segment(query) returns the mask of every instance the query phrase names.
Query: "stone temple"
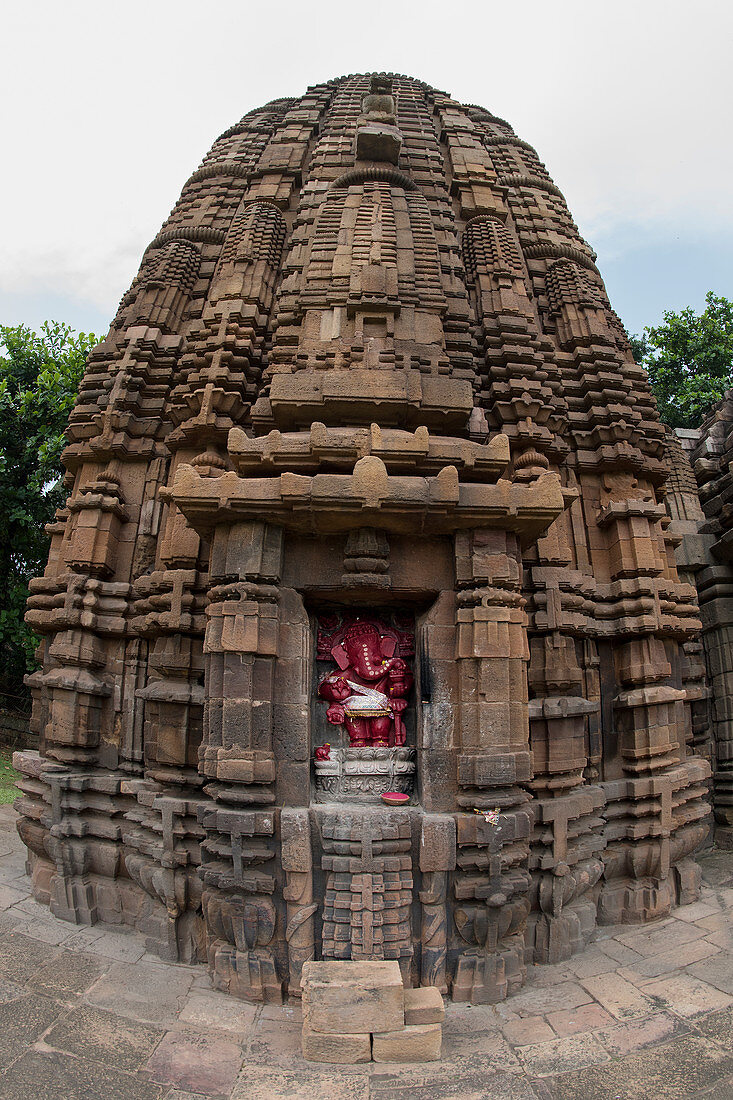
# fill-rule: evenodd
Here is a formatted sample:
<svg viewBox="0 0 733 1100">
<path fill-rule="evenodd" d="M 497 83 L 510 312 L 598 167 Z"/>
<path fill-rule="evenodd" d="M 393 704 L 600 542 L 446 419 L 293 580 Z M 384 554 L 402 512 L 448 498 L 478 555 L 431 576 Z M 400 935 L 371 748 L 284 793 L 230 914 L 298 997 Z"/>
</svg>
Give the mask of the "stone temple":
<svg viewBox="0 0 733 1100">
<path fill-rule="evenodd" d="M 309 959 L 397 959 L 407 984 L 436 986 L 459 1001 L 497 1002 L 523 985 L 528 963 L 560 961 L 584 948 L 597 923 L 647 921 L 697 897 L 699 876 L 693 853 L 710 835 L 706 702 L 695 586 L 676 566 L 674 522 L 665 504 L 666 434 L 588 247 L 536 152 L 498 117 L 409 78 L 379 74 L 340 78 L 249 113 L 216 141 L 150 246 L 105 339 L 90 357 L 67 437 L 68 503 L 55 520 L 49 566 L 33 586 L 27 619 L 42 636 L 43 668 L 31 678 L 40 754 L 24 753 L 20 822 L 36 897 L 64 920 L 134 925 L 161 958 L 206 964 L 216 987 L 247 999 L 271 1001 L 299 994 L 302 966 Z"/>
</svg>

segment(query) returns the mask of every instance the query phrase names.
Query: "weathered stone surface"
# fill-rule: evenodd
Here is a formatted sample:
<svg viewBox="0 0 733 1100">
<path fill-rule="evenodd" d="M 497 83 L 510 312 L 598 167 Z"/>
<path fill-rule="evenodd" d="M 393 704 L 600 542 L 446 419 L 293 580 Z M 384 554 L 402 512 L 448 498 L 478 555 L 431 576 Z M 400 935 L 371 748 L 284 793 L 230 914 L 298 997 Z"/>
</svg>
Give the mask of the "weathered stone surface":
<svg viewBox="0 0 733 1100">
<path fill-rule="evenodd" d="M 716 1048 L 701 1037 L 688 1036 L 623 1060 L 563 1074 L 546 1083 L 546 1095 L 553 1100 L 612 1100 L 625 1094 L 664 1100 L 684 1100 L 692 1095 L 705 1093 L 722 1079 L 728 1080 L 733 1070 L 733 1055 Z"/>
<path fill-rule="evenodd" d="M 88 1003 L 115 1013 L 156 1023 L 168 1021 L 176 1017 L 186 994 L 191 986 L 192 974 L 183 970 L 173 973 L 156 963 L 141 962 L 136 964 L 115 964 L 88 992 L 85 998 Z"/>
<path fill-rule="evenodd" d="M 34 974 L 28 982 L 28 986 L 48 996 L 59 996 L 81 994 L 91 987 L 108 967 L 105 962 L 97 957 L 76 952 L 63 951 Z"/>
<path fill-rule="evenodd" d="M 231 1095 L 230 1100 L 261 1100 L 265 1097 L 272 1100 L 314 1100 L 314 1096 L 321 1100 L 369 1100 L 369 1078 L 357 1077 L 335 1079 L 333 1073 L 305 1073 L 246 1066 Z"/>
<path fill-rule="evenodd" d="M 463 1100 L 536 1100 L 537 1094 L 529 1083 L 517 1079 L 515 1075 L 488 1071 L 482 1067 L 478 1072 L 468 1073 L 459 1072 L 452 1075 L 450 1079 L 438 1080 L 433 1072 L 419 1073 L 419 1067 L 409 1067 L 410 1073 L 409 1081 L 400 1081 L 387 1071 L 374 1074 L 371 1079 L 371 1097 L 375 1100 L 455 1100 L 459 1097 Z M 428 1070 L 435 1069 L 429 1065 Z"/>
<path fill-rule="evenodd" d="M 531 1075 L 539 1077 L 603 1063 L 609 1061 L 609 1055 L 592 1034 L 558 1038 L 551 1041 L 521 1047 L 520 1055 L 526 1069 Z"/>
<path fill-rule="evenodd" d="M 134 1072 L 142 1066 L 164 1033 L 161 1029 L 127 1019 L 116 1014 L 78 1004 L 72 1011 L 51 1028 L 44 1040 L 47 1046 L 127 1072 Z"/>
<path fill-rule="evenodd" d="M 232 1038 L 187 1028 L 177 1028 L 166 1033 L 146 1063 L 145 1070 L 154 1081 L 168 1085 L 173 1085 L 195 1093 L 226 1093 L 232 1088 L 241 1067 L 243 1054 L 240 1045 Z"/>
<path fill-rule="evenodd" d="M 442 1038 L 442 1028 L 440 1024 L 417 1024 L 406 1026 L 403 1030 L 373 1034 L 372 1056 L 375 1062 L 425 1062 L 438 1060 L 441 1054 Z"/>
<path fill-rule="evenodd" d="M 371 1051 L 371 1034 L 345 1031 L 341 1033 L 333 1031 L 325 1032 L 311 1030 L 307 1018 L 303 1024 L 302 1039 L 302 1054 L 308 1061 L 338 1064 L 356 1064 L 370 1061 L 372 1056 Z"/>
<path fill-rule="evenodd" d="M 497 1004 L 523 987 L 529 963 L 561 964 L 583 949 L 600 923 L 641 924 L 697 899 L 701 882 L 692 854 L 709 836 L 710 727 L 695 585 L 703 602 L 717 746 L 714 788 L 721 843 L 731 834 L 730 643 L 730 398 L 710 420 L 696 457 L 704 518 L 682 444 L 667 435 L 587 245 L 537 154 L 504 120 L 403 75 L 357 73 L 252 111 L 218 138 L 147 251 L 106 337 L 91 354 L 67 432 L 68 502 L 52 523 L 49 567 L 31 585 L 27 621 L 43 638 L 43 667 L 31 677 L 39 750 L 16 753 L 23 794 L 17 805 L 35 899 L 91 936 L 100 922 L 137 928 L 147 951 L 171 961 L 206 964 L 216 991 L 266 1005 L 297 996 L 309 960 L 392 960 L 407 985 L 429 986 L 471 1004 Z M 147 997 L 125 945 L 115 940 L 109 957 L 131 966 L 128 986 L 117 971 L 100 978 L 90 999 L 111 1011 L 145 1010 L 152 1021 L 174 1017 L 177 997 Z M 368 621 L 373 628 L 368 664 L 345 651 Z M 10 879 L 0 894 L 6 912 L 23 905 L 27 886 Z M 398 811 L 380 805 L 388 785 L 410 796 Z M 9 981 L 31 976 L 18 952 Z M 86 979 L 79 971 L 64 991 L 74 996 Z"/>
<path fill-rule="evenodd" d="M 0 936 L 0 962 L 4 978 L 14 982 L 24 982 L 43 967 L 58 956 L 58 952 L 54 947 L 32 937 L 16 933 Z"/>
<path fill-rule="evenodd" d="M 405 1018 L 403 982 L 397 962 L 329 962 L 307 962 L 303 968 L 303 1005 L 304 1019 L 310 1031 L 321 1032 L 361 1034 L 374 1032 L 387 1025 L 392 1032 L 404 1027 Z"/>
<path fill-rule="evenodd" d="M 422 1025 L 442 1023 L 445 1017 L 445 1008 L 442 997 L 436 987 L 432 986 L 404 990 L 405 1025 Z"/>
<path fill-rule="evenodd" d="M 195 992 L 191 991 L 179 1016 L 181 1022 L 191 1027 L 209 1027 L 241 1035 L 254 1020 L 256 1012 L 256 1007 L 212 991 Z"/>
<path fill-rule="evenodd" d="M 23 1049 L 41 1035 L 61 1013 L 61 1007 L 47 998 L 29 994 L 0 1005 L 0 1065 L 6 1066 L 23 1053 Z"/>
<path fill-rule="evenodd" d="M 31 1096 L 36 1100 L 57 1100 L 61 1095 L 66 1100 L 87 1100 L 91 1097 L 104 1096 L 106 1100 L 160 1100 L 160 1088 L 155 1084 L 123 1073 L 100 1063 L 56 1053 L 30 1051 L 17 1060 L 5 1073 L 2 1080 L 3 1100 L 27 1100 Z"/>
</svg>

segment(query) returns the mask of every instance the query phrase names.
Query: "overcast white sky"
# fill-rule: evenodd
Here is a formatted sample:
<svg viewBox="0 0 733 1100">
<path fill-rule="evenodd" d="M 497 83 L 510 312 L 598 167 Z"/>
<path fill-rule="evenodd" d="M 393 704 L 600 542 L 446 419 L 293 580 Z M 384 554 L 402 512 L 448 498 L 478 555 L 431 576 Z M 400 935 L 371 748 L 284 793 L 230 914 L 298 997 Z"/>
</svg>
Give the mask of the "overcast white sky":
<svg viewBox="0 0 733 1100">
<path fill-rule="evenodd" d="M 181 187 L 219 133 L 249 110 L 277 97 L 300 95 L 307 86 L 345 73 L 386 70 L 417 76 L 465 102 L 481 104 L 509 120 L 521 137 L 533 143 L 566 198 L 583 234 L 597 251 L 612 302 L 632 333 L 659 321 L 664 308 L 702 307 L 706 290 L 733 296 L 733 145 L 730 122 L 733 99 L 733 4 L 728 0 L 454 0 L 281 1 L 272 3 L 226 0 L 127 0 L 115 4 L 98 0 L 10 0 L 1 18 L 0 113 L 2 256 L 0 260 L 0 323 L 37 325 L 48 317 L 103 334 L 139 264 L 141 256 L 180 193 Z"/>
</svg>

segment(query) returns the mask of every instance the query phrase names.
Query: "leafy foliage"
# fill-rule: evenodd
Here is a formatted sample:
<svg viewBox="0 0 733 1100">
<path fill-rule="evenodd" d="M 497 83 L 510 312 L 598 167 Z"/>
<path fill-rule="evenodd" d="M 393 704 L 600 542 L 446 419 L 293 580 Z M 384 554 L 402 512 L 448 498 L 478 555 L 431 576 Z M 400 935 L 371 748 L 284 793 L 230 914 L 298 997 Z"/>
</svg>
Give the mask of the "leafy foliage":
<svg viewBox="0 0 733 1100">
<path fill-rule="evenodd" d="M 649 345 L 646 335 L 629 335 L 629 341 L 634 359 L 637 364 L 643 364 L 649 351 Z"/>
<path fill-rule="evenodd" d="M 64 443 L 64 432 L 89 351 L 98 340 L 93 334 L 74 334 L 68 325 L 46 321 L 37 335 L 25 326 L 13 327 L 0 326 L 0 369 L 0 688 L 15 693 L 21 688 L 24 673 L 35 666 L 33 653 L 38 641 L 23 622 L 29 579 L 44 570 L 50 540 L 43 530 L 65 498 L 60 458 Z"/>
<path fill-rule="evenodd" d="M 698 316 L 690 306 L 678 313 L 665 311 L 663 324 L 653 328 L 645 328 L 643 337 L 632 336 L 630 340 L 636 361 L 646 368 L 656 397 L 662 421 L 673 427 L 692 428 L 699 426 L 705 416 L 733 384 L 733 302 L 708 291 L 705 310 Z"/>
</svg>

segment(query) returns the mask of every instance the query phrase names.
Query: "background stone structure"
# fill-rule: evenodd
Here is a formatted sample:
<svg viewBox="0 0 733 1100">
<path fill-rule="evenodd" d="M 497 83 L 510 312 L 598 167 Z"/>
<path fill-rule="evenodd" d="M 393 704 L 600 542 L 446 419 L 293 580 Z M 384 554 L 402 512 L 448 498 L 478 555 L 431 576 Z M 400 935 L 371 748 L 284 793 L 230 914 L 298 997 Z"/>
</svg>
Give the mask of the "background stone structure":
<svg viewBox="0 0 733 1100">
<path fill-rule="evenodd" d="M 714 768 L 713 787 L 716 843 L 728 849 L 733 848 L 733 517 L 730 502 L 732 484 L 730 466 L 733 455 L 733 393 L 729 392 L 707 418 L 698 431 L 677 432 L 693 468 L 686 473 L 687 482 L 699 490 L 697 552 L 703 563 L 696 574 L 703 629 L 702 635 L 710 696 L 708 724 Z"/>
<path fill-rule="evenodd" d="M 33 586 L 28 619 L 43 636 L 44 669 L 32 678 L 41 755 L 24 754 L 20 832 L 29 849 L 35 895 L 66 920 L 131 923 L 162 958 L 206 961 L 216 986 L 252 1000 L 298 995 L 303 964 L 313 958 L 397 958 L 408 983 L 436 986 L 459 1000 L 496 1002 L 522 986 L 528 961 L 558 961 L 583 948 L 597 921 L 645 921 L 697 896 L 699 878 L 692 854 L 709 833 L 708 762 L 700 755 L 698 613 L 692 577 L 678 574 L 665 498 L 665 438 L 644 373 L 636 366 L 589 249 L 535 151 L 503 120 L 409 78 L 365 75 L 339 79 L 250 113 L 217 140 L 148 250 L 105 340 L 92 353 L 68 431 L 68 505 L 57 517 L 48 569 Z M 316 675 L 318 615 L 360 611 L 413 624 L 415 685 L 405 717 L 417 766 L 415 794 L 407 807 L 315 802 L 313 758 L 323 720 Z"/>
</svg>

